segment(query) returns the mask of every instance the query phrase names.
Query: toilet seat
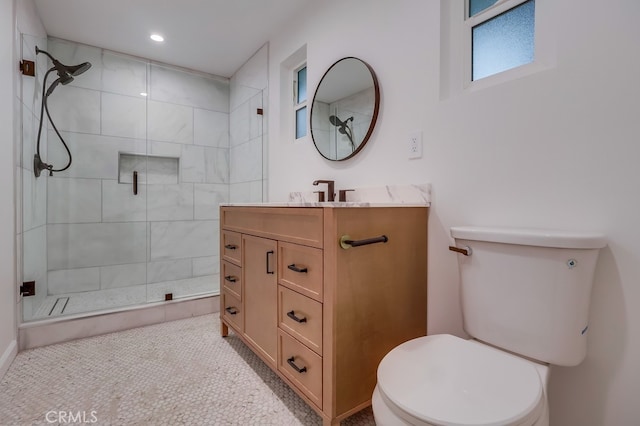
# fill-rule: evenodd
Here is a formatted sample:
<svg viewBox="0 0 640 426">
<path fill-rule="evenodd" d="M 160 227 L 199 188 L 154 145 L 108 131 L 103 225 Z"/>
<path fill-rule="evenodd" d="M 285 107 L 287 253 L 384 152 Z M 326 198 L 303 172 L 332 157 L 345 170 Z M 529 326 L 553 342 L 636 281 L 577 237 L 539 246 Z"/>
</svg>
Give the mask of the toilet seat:
<svg viewBox="0 0 640 426">
<path fill-rule="evenodd" d="M 378 367 L 378 389 L 385 401 L 396 414 L 414 424 L 455 425 L 524 425 L 533 424 L 543 411 L 545 402 L 542 382 L 533 362 L 474 341 L 469 341 L 450 335 L 443 334 L 418 338 L 404 343 L 387 354 Z"/>
</svg>

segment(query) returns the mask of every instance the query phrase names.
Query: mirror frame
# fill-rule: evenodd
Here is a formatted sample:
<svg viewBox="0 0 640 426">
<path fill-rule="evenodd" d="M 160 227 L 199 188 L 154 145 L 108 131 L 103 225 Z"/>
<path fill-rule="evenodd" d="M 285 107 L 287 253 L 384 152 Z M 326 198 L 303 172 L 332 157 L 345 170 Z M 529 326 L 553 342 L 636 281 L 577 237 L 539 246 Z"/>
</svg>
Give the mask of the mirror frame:
<svg viewBox="0 0 640 426">
<path fill-rule="evenodd" d="M 312 100 L 309 125 L 314 146 L 320 155 L 324 158 L 331 161 L 344 161 L 353 157 L 363 149 L 373 132 L 378 117 L 380 106 L 380 91 L 378 79 L 373 69 L 368 63 L 357 57 L 349 56 L 338 60 L 330 66 L 324 74 L 317 86 Z M 375 95 L 375 101 L 373 115 L 368 129 L 362 141 L 352 153 L 346 157 L 333 159 L 326 156 L 319 149 L 314 136 L 313 125 L 312 127 L 315 101 L 322 83 L 335 66 L 348 59 L 354 59 L 366 66 L 373 80 Z"/>
</svg>

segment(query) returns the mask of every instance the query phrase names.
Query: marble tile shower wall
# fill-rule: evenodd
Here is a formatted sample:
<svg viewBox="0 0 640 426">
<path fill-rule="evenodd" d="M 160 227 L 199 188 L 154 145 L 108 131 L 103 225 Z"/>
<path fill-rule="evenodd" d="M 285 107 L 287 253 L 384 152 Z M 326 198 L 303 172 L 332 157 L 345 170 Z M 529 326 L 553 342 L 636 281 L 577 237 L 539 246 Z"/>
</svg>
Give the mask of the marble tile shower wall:
<svg viewBox="0 0 640 426">
<path fill-rule="evenodd" d="M 50 38 L 49 51 L 63 63 L 74 64 L 89 61 L 93 67 L 69 85 L 58 89 L 49 99 L 51 114 L 73 155 L 73 165 L 67 170 L 48 178 L 46 228 L 48 277 L 49 295 L 109 290 L 126 287 L 147 291 L 147 301 L 163 300 L 165 291 L 173 291 L 174 297 L 218 291 L 218 203 L 229 201 L 229 81 L 220 78 L 188 72 L 93 47 Z M 149 173 L 142 170 L 138 195 L 133 195 L 132 186 L 126 179 L 119 179 L 119 156 L 121 152 L 139 154 Z M 64 165 L 66 152 L 49 128 L 48 161 Z M 164 167 L 155 155 L 161 157 L 178 167 Z M 151 169 L 154 164 L 161 164 L 152 175 Z"/>
<path fill-rule="evenodd" d="M 29 281 L 36 281 L 36 296 L 23 298 L 22 315 L 29 318 L 42 302 L 47 293 L 47 246 L 46 242 L 47 228 L 46 216 L 47 179 L 36 179 L 33 170 L 33 160 L 35 152 L 38 129 L 43 77 L 47 69 L 47 63 L 36 57 L 35 49 L 36 45 L 42 49 L 47 49 L 47 39 L 23 34 L 21 38 L 22 45 L 18 47 L 22 59 L 36 62 L 36 77 L 21 75 L 19 93 L 22 111 L 22 142 L 16 148 L 16 164 L 18 168 L 17 193 L 23 195 L 21 201 L 17 202 L 17 251 L 18 255 L 17 276 L 18 282 Z M 47 143 L 47 133 L 45 128 L 41 136 L 41 150 L 46 153 Z"/>
</svg>

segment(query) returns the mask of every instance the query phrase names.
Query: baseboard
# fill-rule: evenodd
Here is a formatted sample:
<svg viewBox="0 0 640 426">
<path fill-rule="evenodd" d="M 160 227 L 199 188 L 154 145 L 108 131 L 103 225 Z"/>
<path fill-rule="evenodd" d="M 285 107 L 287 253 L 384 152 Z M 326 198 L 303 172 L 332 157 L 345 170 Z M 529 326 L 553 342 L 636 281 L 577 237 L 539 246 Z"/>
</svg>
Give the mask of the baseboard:
<svg viewBox="0 0 640 426">
<path fill-rule="evenodd" d="M 0 358 L 0 380 L 5 375 L 16 356 L 18 351 L 16 350 L 18 349 L 17 340 L 12 340 Z"/>
</svg>

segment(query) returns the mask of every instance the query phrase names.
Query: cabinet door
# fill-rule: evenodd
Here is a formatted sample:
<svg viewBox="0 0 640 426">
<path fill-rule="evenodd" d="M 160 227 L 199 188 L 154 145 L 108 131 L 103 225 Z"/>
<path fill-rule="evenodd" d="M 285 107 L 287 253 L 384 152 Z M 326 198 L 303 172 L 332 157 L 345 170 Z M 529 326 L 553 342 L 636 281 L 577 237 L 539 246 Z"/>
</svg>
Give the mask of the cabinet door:
<svg viewBox="0 0 640 426">
<path fill-rule="evenodd" d="M 243 268 L 244 284 L 243 298 L 245 315 L 244 322 L 245 337 L 256 347 L 266 361 L 275 366 L 276 361 L 277 341 L 277 241 L 253 236 L 242 235 L 242 244 L 244 264 Z"/>
</svg>

